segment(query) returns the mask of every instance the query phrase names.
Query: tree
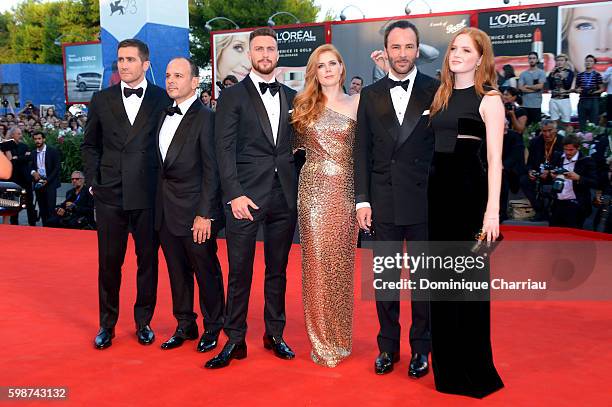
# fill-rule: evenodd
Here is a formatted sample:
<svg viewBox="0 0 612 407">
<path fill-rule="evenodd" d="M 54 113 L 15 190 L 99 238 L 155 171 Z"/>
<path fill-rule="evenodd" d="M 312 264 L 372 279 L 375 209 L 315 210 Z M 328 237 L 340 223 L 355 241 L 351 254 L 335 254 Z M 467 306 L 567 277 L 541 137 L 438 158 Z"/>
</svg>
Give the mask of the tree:
<svg viewBox="0 0 612 407">
<path fill-rule="evenodd" d="M 242 28 L 266 26 L 269 17 L 280 10 L 292 13 L 303 23 L 314 22 L 320 9 L 313 0 L 260 0 L 256 2 L 252 0 L 189 0 L 191 45 L 190 50 L 193 58 L 197 65 L 206 67 L 210 62 L 210 32 L 204 28 L 207 21 L 215 17 L 222 16 L 233 20 Z M 218 20 L 212 23 L 213 30 L 219 30 L 234 29 L 233 25 L 225 21 Z M 274 18 L 276 25 L 294 24 L 296 20 L 286 15 L 280 15 Z"/>
<path fill-rule="evenodd" d="M 55 40 L 60 38 L 60 42 L 66 42 L 89 41 L 98 39 L 99 33 L 99 2 L 95 0 L 61 0 L 56 2 L 42 3 L 38 0 L 27 0 L 16 7 L 11 11 L 0 15 L 0 63 L 35 63 L 62 64 L 62 54 L 60 46 L 55 45 Z"/>
</svg>

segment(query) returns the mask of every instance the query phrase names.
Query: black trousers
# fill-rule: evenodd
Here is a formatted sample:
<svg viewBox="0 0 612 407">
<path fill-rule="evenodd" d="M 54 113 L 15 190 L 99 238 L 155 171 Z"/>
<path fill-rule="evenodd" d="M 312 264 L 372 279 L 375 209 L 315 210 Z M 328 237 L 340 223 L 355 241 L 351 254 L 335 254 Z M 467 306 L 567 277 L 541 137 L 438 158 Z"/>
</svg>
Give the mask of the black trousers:
<svg viewBox="0 0 612 407">
<path fill-rule="evenodd" d="M 399 290 L 391 294 L 385 291 L 376 290 L 376 307 L 380 328 L 377 340 L 380 352 L 400 352 L 400 313 Z M 403 226 L 387 223 L 375 223 L 375 241 L 380 242 L 391 242 L 385 246 L 385 253 L 375 253 L 375 255 L 387 255 L 401 252 L 403 241 L 407 240 L 407 246 L 412 241 L 426 241 L 428 237 L 428 228 L 427 223 Z M 430 316 L 430 301 L 416 301 L 411 301 L 412 317 L 409 338 L 412 353 L 428 354 L 431 349 Z M 384 280 L 400 281 L 401 270 L 387 270 L 393 274 L 387 276 Z M 390 243 L 395 241 L 396 245 Z M 393 298 L 396 293 L 397 297 Z"/>
<path fill-rule="evenodd" d="M 586 217 L 582 208 L 576 200 L 560 200 L 556 199 L 553 203 L 551 213 L 550 226 L 565 227 L 582 229 Z"/>
<path fill-rule="evenodd" d="M 106 328 L 113 328 L 117 322 L 119 311 L 119 294 L 121 282 L 121 269 L 124 262 L 129 232 L 131 232 L 134 240 L 137 259 L 137 295 L 134 307 L 134 316 L 137 327 L 148 325 L 152 319 L 156 302 L 158 275 L 158 253 L 159 247 L 158 236 L 154 229 L 154 209 L 128 210 L 96 200 L 99 270 L 98 280 L 99 298 L 100 326 Z"/>
<path fill-rule="evenodd" d="M 57 195 L 57 191 L 55 187 L 46 186 L 35 191 L 35 193 L 39 208 L 41 221 L 43 226 L 47 226 L 47 222 L 49 218 L 53 215 L 53 211 L 56 205 Z"/>
<path fill-rule="evenodd" d="M 162 248 L 168 268 L 172 297 L 173 313 L 178 323 L 178 328 L 187 329 L 196 325 L 197 314 L 193 312 L 194 296 L 194 274 L 198 284 L 200 309 L 204 323 L 204 330 L 216 336 L 223 326 L 224 294 L 223 280 L 219 261 L 217 255 L 217 243 L 216 238 L 218 226 L 213 222 L 212 237 L 202 244 L 194 243 L 192 236 L 176 236 L 169 232 L 164 218 L 159 235 Z"/>
<path fill-rule="evenodd" d="M 265 304 L 264 309 L 264 317 L 266 334 L 278 337 L 282 336 L 286 321 L 285 310 L 286 268 L 296 224 L 297 214 L 295 210 L 291 210 L 288 205 L 277 177 L 265 206 L 255 202 L 261 209 L 252 212 L 254 221 L 234 219 L 230 205 L 226 205 L 226 235 L 229 265 L 228 288 L 224 328 L 230 343 L 237 343 L 245 340 L 247 328 L 246 322 L 253 271 L 257 232 L 260 224 L 263 225 L 264 237 L 265 276 L 264 291 Z"/>
<path fill-rule="evenodd" d="M 31 227 L 36 225 L 36 213 L 33 200 L 34 195 L 32 187 L 32 184 L 29 180 L 24 182 L 18 182 L 16 183 L 26 190 L 26 207 L 28 223 Z M 19 225 L 19 214 L 10 217 L 10 223 L 13 225 Z"/>
</svg>

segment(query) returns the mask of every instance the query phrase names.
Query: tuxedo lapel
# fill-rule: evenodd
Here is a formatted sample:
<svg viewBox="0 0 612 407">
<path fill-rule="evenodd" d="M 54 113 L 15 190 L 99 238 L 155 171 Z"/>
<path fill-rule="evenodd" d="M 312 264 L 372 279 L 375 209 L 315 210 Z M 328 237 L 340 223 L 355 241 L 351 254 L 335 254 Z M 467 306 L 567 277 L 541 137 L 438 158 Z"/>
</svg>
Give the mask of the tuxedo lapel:
<svg viewBox="0 0 612 407">
<path fill-rule="evenodd" d="M 174 135 L 170 144 L 162 167 L 165 169 L 169 168 L 179 155 L 185 142 L 185 141 L 190 133 L 189 131 L 195 120 L 196 115 L 203 106 L 197 99 L 192 104 L 185 114 Z"/>
<path fill-rule="evenodd" d="M 147 85 L 147 89 L 144 93 L 143 99 L 139 110 L 135 119 L 134 123 L 131 128 L 127 138 L 125 144 L 128 144 L 135 136 L 139 134 L 142 129 L 149 119 L 153 110 L 155 106 L 156 99 L 152 88 L 152 84 L 148 83 Z"/>
<path fill-rule="evenodd" d="M 248 93 L 257 115 L 261 126 L 264 133 L 266 137 L 273 147 L 275 146 L 270 120 L 260 95 L 256 88 L 254 83 L 249 74 L 249 76 L 242 81 Z"/>
<path fill-rule="evenodd" d="M 288 129 L 289 114 L 288 112 L 289 108 L 287 96 L 284 88 L 282 85 L 279 91 L 280 99 L 280 118 L 276 144 L 277 146 L 281 144 L 281 140 L 288 136 L 286 133 Z"/>
<path fill-rule="evenodd" d="M 131 129 L 131 125 L 128 117 L 123 103 L 123 99 L 121 93 L 121 85 L 115 85 L 115 89 L 111 93 L 112 97 L 109 104 L 112 112 L 115 117 L 117 123 L 123 131 L 126 138 L 130 133 Z"/>
<path fill-rule="evenodd" d="M 160 150 L 159 145 L 160 134 L 166 115 L 165 111 L 163 111 L 159 118 L 155 134 L 156 134 L 156 142 L 155 146 L 156 154 L 160 167 L 160 169 L 163 164 L 163 159 L 162 159 Z"/>
<path fill-rule="evenodd" d="M 400 147 L 410 136 L 419 121 L 424 110 L 428 107 L 427 102 L 429 99 L 428 91 L 424 85 L 424 81 L 420 78 L 421 74 L 417 73 L 408 105 L 407 106 L 404 118 L 396 145 L 396 149 Z"/>
<path fill-rule="evenodd" d="M 394 140 L 398 140 L 400 129 L 400 124 L 398 121 L 393 104 L 389 88 L 387 84 L 387 76 L 379 81 L 378 86 L 375 90 L 377 97 L 375 103 L 375 109 L 377 110 L 379 119 L 381 123 Z"/>
</svg>

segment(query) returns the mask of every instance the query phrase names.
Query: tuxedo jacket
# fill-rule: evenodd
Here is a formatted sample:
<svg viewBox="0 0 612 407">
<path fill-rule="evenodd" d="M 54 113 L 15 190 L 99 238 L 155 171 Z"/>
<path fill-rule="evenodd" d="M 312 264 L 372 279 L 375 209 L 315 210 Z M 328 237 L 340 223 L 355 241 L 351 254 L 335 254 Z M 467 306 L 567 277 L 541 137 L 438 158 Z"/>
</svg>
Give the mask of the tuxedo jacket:
<svg viewBox="0 0 612 407">
<path fill-rule="evenodd" d="M 221 207 L 220 185 L 215 155 L 214 134 L 214 113 L 197 98 L 186 112 L 174 135 L 164 161 L 159 150 L 159 136 L 166 114 L 162 113 L 156 130 L 156 158 L 160 168 L 157 186 L 155 220 L 156 230 L 160 231 L 163 220 L 171 234 L 178 236 L 192 236 L 191 228 L 196 215 L 215 220 L 215 225 L 224 222 Z"/>
<path fill-rule="evenodd" d="M 88 119 L 85 127 L 83 144 L 81 149 L 87 185 L 91 185 L 96 199 L 107 204 L 121 207 L 125 210 L 147 209 L 153 208 L 159 167 L 156 150 L 155 133 L 159 116 L 164 109 L 170 105 L 171 101 L 164 90 L 148 82 L 141 105 L 133 125 L 131 125 L 123 104 L 120 84 L 108 88 L 94 94 L 89 107 Z"/>
<path fill-rule="evenodd" d="M 417 71 L 417 73 L 402 125 L 398 122 L 391 97 L 388 78 L 385 77 L 362 90 L 358 111 L 358 124 L 354 150 L 356 203 L 369 202 L 372 208 L 374 222 L 392 223 L 398 225 L 409 225 L 427 222 L 427 199 L 428 177 L 434 149 L 434 137 L 429 121 L 428 110 L 439 85 L 438 81 Z"/>
<path fill-rule="evenodd" d="M 591 215 L 592 210 L 590 189 L 598 187 L 598 182 L 595 163 L 591 157 L 585 157 L 578 151 L 579 156 L 574 166 L 574 172 L 580 176 L 580 181 L 573 181 L 573 190 L 576 196 L 576 199 L 583 212 L 584 216 Z M 555 168 L 563 166 L 563 162 L 564 160 L 562 156 L 557 156 L 552 162 Z"/>
<path fill-rule="evenodd" d="M 60 178 L 61 162 L 59 151 L 53 147 L 46 145 L 45 162 L 45 166 L 47 182 L 48 182 L 47 186 L 51 188 L 59 188 L 61 184 Z M 38 155 L 39 153 L 35 147 L 31 155 L 32 159 L 31 170 L 38 171 Z"/>
<path fill-rule="evenodd" d="M 265 206 L 277 172 L 289 208 L 295 211 L 297 196 L 297 178 L 292 150 L 293 131 L 289 121 L 295 91 L 284 85 L 280 88 L 280 118 L 276 144 L 274 141 L 271 126 L 262 100 L 251 78 L 248 76 L 239 83 L 222 91 L 217 103 L 215 126 L 216 149 L 224 203 L 243 195 L 247 196 L 259 207 Z"/>
<path fill-rule="evenodd" d="M 25 188 L 31 187 L 32 181 L 31 173 L 32 167 L 32 154 L 29 150 L 27 145 L 20 142 L 11 151 L 12 157 L 13 171 L 11 181 L 16 183 L 22 187 Z M 34 149 L 34 156 L 36 152 Z"/>
</svg>

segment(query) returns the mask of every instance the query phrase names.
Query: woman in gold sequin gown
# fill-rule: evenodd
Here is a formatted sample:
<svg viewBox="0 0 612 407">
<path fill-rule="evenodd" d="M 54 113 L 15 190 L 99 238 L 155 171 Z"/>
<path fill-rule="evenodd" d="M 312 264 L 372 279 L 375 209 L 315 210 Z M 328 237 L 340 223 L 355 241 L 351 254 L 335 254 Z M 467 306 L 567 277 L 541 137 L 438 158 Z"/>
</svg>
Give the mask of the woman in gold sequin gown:
<svg viewBox="0 0 612 407">
<path fill-rule="evenodd" d="M 314 362 L 324 366 L 333 367 L 350 355 L 352 346 L 353 294 L 354 257 L 358 231 L 356 223 L 353 175 L 353 145 L 356 126 L 356 117 L 359 95 L 348 96 L 341 90 L 346 76 L 342 57 L 330 43 L 316 49 L 310 56 L 306 70 L 306 81 L 304 89 L 295 99 L 292 120 L 296 133 L 294 147 L 306 150 L 306 161 L 301 171 L 298 189 L 298 218 L 302 251 L 302 278 L 304 313 L 307 332 L 312 345 L 311 356 Z"/>
</svg>

